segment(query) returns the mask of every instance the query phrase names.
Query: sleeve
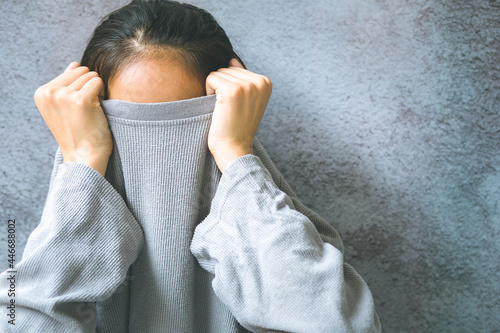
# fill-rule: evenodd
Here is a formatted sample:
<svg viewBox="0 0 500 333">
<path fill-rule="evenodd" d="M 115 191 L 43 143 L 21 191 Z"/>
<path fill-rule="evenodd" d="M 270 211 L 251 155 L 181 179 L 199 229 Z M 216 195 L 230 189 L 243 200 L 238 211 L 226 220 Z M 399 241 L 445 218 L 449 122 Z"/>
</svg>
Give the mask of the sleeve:
<svg viewBox="0 0 500 333">
<path fill-rule="evenodd" d="M 60 149 L 58 148 L 49 188 L 40 223 L 29 236 L 21 261 L 0 274 L 1 285 L 0 302 L 4 315 L 0 323 L 0 332 L 95 332 L 97 323 L 96 302 L 108 299 L 125 279 L 129 267 L 136 259 L 144 241 L 142 229 L 117 191 L 98 171 L 84 164 L 73 162 L 62 163 Z"/>
<path fill-rule="evenodd" d="M 203 268 L 215 275 L 212 284 L 215 293 L 229 309 L 242 326 L 254 332 L 380 332 L 380 323 L 374 307 L 373 297 L 367 285 L 351 266 L 343 261 L 343 246 L 336 230 L 316 213 L 302 204 L 257 142 L 262 159 L 252 153 L 240 157 L 227 166 L 221 178 L 208 215 L 196 228 L 191 245 L 191 251 Z M 263 164 L 264 159 L 270 170 Z"/>
</svg>

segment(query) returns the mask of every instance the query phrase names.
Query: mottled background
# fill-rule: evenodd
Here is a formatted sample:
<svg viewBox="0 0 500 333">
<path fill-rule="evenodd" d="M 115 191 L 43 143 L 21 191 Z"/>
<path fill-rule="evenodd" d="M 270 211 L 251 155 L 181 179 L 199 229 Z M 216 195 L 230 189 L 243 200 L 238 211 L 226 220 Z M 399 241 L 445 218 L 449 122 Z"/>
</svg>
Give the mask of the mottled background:
<svg viewBox="0 0 500 333">
<path fill-rule="evenodd" d="M 354 0 L 334 1 L 198 0 L 191 2 L 210 11 L 225 29 L 250 70 L 270 77 L 274 84 L 273 94 L 257 134 L 272 159 L 304 203 L 325 218 L 339 231 L 346 247 L 346 259 L 363 277 L 373 292 L 384 332 L 500 332 L 500 173 L 500 80 L 500 2 L 495 0 L 455 1 L 424 1 Z M 26 240 L 39 221 L 47 193 L 54 155 L 57 144 L 34 104 L 33 95 L 36 88 L 60 74 L 71 61 L 80 59 L 89 36 L 101 17 L 129 1 L 52 0 L 22 1 L 2 1 L 0 15 L 1 181 L 1 219 L 15 218 L 17 222 L 18 253 L 22 253 Z M 6 269 L 6 227 L 1 233 L 0 268 Z"/>
</svg>

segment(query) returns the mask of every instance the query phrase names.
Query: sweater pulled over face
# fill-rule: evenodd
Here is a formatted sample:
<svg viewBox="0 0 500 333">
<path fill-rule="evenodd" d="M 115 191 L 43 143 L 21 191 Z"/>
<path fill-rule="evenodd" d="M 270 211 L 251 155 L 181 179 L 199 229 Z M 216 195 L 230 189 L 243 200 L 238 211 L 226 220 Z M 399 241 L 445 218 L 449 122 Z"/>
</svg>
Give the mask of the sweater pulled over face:
<svg viewBox="0 0 500 333">
<path fill-rule="evenodd" d="M 207 139 L 216 100 L 215 94 L 186 100 L 162 103 L 137 103 L 115 100 L 101 101 L 113 138 L 113 149 L 105 176 L 89 166 L 74 162 L 63 163 L 61 151 L 57 149 L 48 193 L 40 223 L 30 235 L 21 261 L 16 264 L 14 273 L 5 270 L 1 275 L 0 305 L 5 308 L 12 303 L 7 279 L 14 274 L 17 288 L 15 326 L 5 319 L 0 322 L 1 332 L 188 332 L 199 333 L 285 332 L 380 332 L 380 324 L 369 287 L 352 267 L 344 262 L 342 241 L 334 228 L 320 216 L 302 203 L 273 163 L 258 139 L 254 138 L 254 153 L 242 156 L 231 162 L 221 174 L 208 148 Z"/>
<path fill-rule="evenodd" d="M 131 266 L 122 292 L 113 294 L 111 298 L 97 305 L 101 318 L 99 325 L 117 332 L 179 332 L 240 332 L 241 328 L 223 303 L 216 297 L 211 286 L 212 276 L 200 266 L 190 251 L 191 241 L 196 225 L 206 217 L 221 174 L 208 148 L 207 139 L 215 103 L 215 95 L 192 99 L 162 103 L 135 103 L 117 100 L 100 101 L 115 141 L 106 176 L 122 197 L 144 233 L 144 244 L 135 261 Z"/>
</svg>

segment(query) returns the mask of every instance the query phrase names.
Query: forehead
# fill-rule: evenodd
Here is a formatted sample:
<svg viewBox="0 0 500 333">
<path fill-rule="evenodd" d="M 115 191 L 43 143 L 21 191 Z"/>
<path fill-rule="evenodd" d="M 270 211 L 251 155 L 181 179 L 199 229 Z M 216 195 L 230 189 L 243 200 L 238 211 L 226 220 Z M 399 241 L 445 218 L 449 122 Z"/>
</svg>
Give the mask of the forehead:
<svg viewBox="0 0 500 333">
<path fill-rule="evenodd" d="M 108 99 L 117 99 L 140 103 L 152 103 L 167 102 L 203 96 L 205 95 L 205 83 L 201 81 L 184 68 L 179 62 L 168 57 L 164 57 L 157 59 L 153 59 L 145 58 L 118 69 L 115 75 L 108 83 Z"/>
</svg>

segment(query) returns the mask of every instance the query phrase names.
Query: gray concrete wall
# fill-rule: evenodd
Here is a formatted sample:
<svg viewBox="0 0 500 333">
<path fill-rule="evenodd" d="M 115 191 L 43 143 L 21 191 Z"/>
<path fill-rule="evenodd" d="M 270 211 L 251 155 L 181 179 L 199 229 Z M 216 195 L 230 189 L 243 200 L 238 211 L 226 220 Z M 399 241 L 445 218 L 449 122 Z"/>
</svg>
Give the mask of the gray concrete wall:
<svg viewBox="0 0 500 333">
<path fill-rule="evenodd" d="M 500 332 L 500 174 L 500 99 L 499 95 L 500 5 L 498 1 L 415 1 L 363 0 L 327 1 L 266 1 L 195 0 L 191 2 L 210 11 L 225 29 L 250 70 L 270 77 L 274 84 L 273 94 L 257 134 L 273 160 L 304 203 L 324 217 L 339 231 L 346 246 L 346 259 L 364 278 L 373 292 L 384 332 Z M 0 48 L 1 181 L 1 219 L 15 218 L 17 222 L 18 254 L 39 221 L 47 192 L 56 143 L 34 104 L 33 95 L 36 88 L 60 74 L 71 61 L 80 59 L 87 40 L 101 17 L 128 1 L 53 0 L 21 1 L 2 0 L 0 15 Z M 1 233 L 0 268 L 6 269 L 6 227 Z"/>
</svg>

